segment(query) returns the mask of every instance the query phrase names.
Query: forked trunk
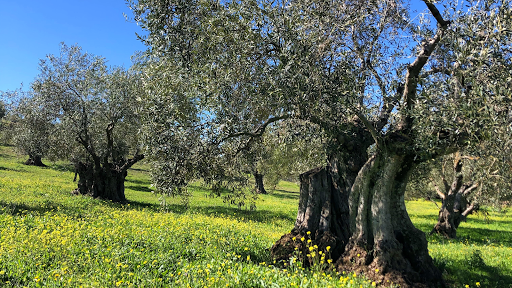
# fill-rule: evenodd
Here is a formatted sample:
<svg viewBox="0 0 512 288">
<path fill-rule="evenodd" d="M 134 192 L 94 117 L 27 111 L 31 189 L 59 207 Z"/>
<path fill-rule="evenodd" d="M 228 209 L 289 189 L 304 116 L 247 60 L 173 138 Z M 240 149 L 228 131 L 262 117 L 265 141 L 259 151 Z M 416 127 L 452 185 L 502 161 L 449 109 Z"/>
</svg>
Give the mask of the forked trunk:
<svg viewBox="0 0 512 288">
<path fill-rule="evenodd" d="M 259 194 L 268 194 L 264 187 L 263 178 L 263 174 L 261 174 L 257 172 L 256 172 L 253 174 L 255 179 L 255 185 L 256 193 Z"/>
<path fill-rule="evenodd" d="M 272 247 L 272 253 L 275 258 L 281 260 L 287 259 L 286 254 L 290 257 L 295 249 L 307 253 L 304 242 L 296 240 L 306 235 L 309 230 L 312 243 L 325 252 L 327 246 L 331 246 L 331 256 L 336 263 L 337 271 L 350 271 L 361 272 L 374 281 L 385 285 L 398 284 L 402 287 L 438 287 L 444 285 L 440 272 L 434 265 L 427 248 L 427 241 L 424 233 L 414 227 L 407 213 L 404 200 L 404 195 L 409 173 L 412 168 L 412 157 L 408 157 L 380 151 L 369 159 L 360 170 L 349 190 L 345 188 L 349 178 L 340 165 L 331 164 L 330 168 L 316 169 L 301 175 L 301 192 L 298 217 L 294 228 L 291 233 L 284 236 Z"/>
<path fill-rule="evenodd" d="M 42 167 L 46 167 L 48 166 L 43 163 L 42 162 L 42 157 L 39 155 L 29 155 L 29 159 L 25 162 L 25 165 L 28 165 Z"/>
<path fill-rule="evenodd" d="M 478 209 L 478 204 L 474 203 L 469 205 L 467 198 L 473 190 L 474 190 L 480 185 L 477 183 L 463 183 L 463 175 L 462 171 L 463 163 L 463 158 L 473 160 L 478 158 L 468 156 L 462 157 L 459 152 L 456 152 L 453 164 L 453 180 L 450 186 L 444 175 L 444 168 L 441 177 L 445 190 L 443 193 L 435 182 L 431 179 L 437 193 L 442 200 L 442 205 L 439 212 L 437 224 L 434 227 L 430 234 L 437 233 L 449 238 L 456 238 L 456 231 L 462 221 L 465 221 L 467 216 Z"/>
<path fill-rule="evenodd" d="M 102 167 L 87 163 L 79 162 L 76 166 L 76 172 L 79 176 L 78 187 L 75 191 L 76 194 L 90 195 L 95 198 L 106 199 L 116 202 L 125 202 L 126 200 L 124 190 L 124 182 L 127 175 L 126 170 L 122 170 L 117 167 Z"/>
<path fill-rule="evenodd" d="M 469 204 L 464 194 L 464 193 L 459 192 L 454 194 L 448 194 L 443 200 L 442 205 L 440 209 L 438 217 L 438 221 L 431 232 L 431 234 L 436 233 L 440 234 L 446 237 L 451 239 L 456 238 L 456 233 L 459 226 L 461 222 L 465 222 L 468 215 L 478 210 L 478 205 L 474 204 Z M 464 185 L 460 190 L 464 192 Z"/>
</svg>

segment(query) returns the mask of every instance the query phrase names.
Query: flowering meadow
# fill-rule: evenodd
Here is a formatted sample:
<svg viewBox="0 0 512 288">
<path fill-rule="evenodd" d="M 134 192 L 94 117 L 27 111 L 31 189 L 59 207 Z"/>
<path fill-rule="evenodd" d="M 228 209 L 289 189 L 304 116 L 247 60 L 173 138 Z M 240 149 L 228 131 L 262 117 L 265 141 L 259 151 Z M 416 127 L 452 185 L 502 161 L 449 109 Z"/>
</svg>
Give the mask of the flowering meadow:
<svg viewBox="0 0 512 288">
<path fill-rule="evenodd" d="M 199 185 L 192 187 L 192 198 L 188 209 L 183 208 L 179 199 L 165 199 L 165 206 L 161 205 L 162 199 L 150 192 L 148 177 L 143 164 L 129 171 L 126 194 L 130 204 L 122 205 L 70 194 L 77 184 L 72 182 L 74 175 L 69 166 L 62 164 L 51 164 L 47 169 L 22 165 L 23 159 L 14 155 L 9 147 L 0 147 L 0 287 L 371 287 L 375 285 L 360 275 L 334 273 L 327 264 L 318 269 L 303 270 L 293 259 L 285 269 L 275 266 L 269 255 L 270 246 L 293 227 L 298 203 L 298 186 L 290 183 L 281 183 L 270 195 L 262 195 L 257 201 L 257 211 L 250 211 L 227 205 L 219 198 L 208 197 L 209 193 Z M 475 215 L 458 230 L 460 239 L 448 241 L 435 235 L 429 237 L 431 255 L 442 269 L 450 287 L 512 287 L 512 221 L 509 214 L 495 212 L 484 216 Z M 422 230 L 429 231 L 435 222 L 437 210 L 431 202 L 415 201 L 408 204 L 412 220 Z"/>
</svg>

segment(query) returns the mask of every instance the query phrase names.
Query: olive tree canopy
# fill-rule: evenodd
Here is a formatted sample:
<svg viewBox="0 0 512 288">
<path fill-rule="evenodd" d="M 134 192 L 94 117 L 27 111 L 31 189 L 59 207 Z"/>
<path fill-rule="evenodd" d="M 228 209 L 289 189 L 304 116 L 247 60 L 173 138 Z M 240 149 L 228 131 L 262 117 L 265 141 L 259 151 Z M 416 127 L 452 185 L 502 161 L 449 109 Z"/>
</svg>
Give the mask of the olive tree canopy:
<svg viewBox="0 0 512 288">
<path fill-rule="evenodd" d="M 40 74 L 32 84 L 34 102 L 39 105 L 40 110 L 50 115 L 56 125 L 50 149 L 54 156 L 71 160 L 79 177 L 77 192 L 115 201 L 122 202 L 126 200 L 124 193 L 124 180 L 127 174 L 127 169 L 144 157 L 140 150 L 138 131 L 140 124 L 137 97 L 141 96 L 139 78 L 136 73 L 119 68 L 108 67 L 103 58 L 84 53 L 80 47 L 62 44 L 60 55 L 49 55 L 40 62 Z"/>
<path fill-rule="evenodd" d="M 294 230 L 280 239 L 272 249 L 275 259 L 285 260 L 297 249 L 306 249 L 291 239 L 299 239 L 309 231 L 320 249 L 330 246 L 338 270 L 362 271 L 373 280 L 417 287 L 442 285 L 441 274 L 428 254 L 426 236 L 414 227 L 405 209 L 404 194 L 411 171 L 419 163 L 492 138 L 499 139 L 511 101 L 510 68 L 512 19 L 510 0 L 424 2 L 426 10 L 418 19 L 410 17 L 408 4 L 401 1 L 274 1 L 260 0 L 238 1 L 159 1 L 129 1 L 136 21 L 149 33 L 141 39 L 149 46 L 144 67 L 144 81 L 148 112 L 147 139 L 159 166 L 172 164 L 174 169 L 162 169 L 160 173 L 183 185 L 197 171 L 218 173 L 215 166 L 262 135 L 270 127 L 294 118 L 319 125 L 325 134 L 329 166 L 302 175 L 299 211 Z M 177 160 L 177 155 L 190 155 Z"/>
</svg>

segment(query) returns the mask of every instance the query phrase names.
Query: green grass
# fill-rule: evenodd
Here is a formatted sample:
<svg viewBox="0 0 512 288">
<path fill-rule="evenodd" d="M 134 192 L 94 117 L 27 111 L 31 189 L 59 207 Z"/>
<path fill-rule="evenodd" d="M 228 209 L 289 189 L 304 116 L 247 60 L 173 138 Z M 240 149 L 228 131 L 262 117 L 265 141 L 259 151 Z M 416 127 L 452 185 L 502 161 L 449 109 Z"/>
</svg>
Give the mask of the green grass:
<svg viewBox="0 0 512 288">
<path fill-rule="evenodd" d="M 449 240 L 437 235 L 428 235 L 430 254 L 436 263 L 444 272 L 445 279 L 454 287 L 464 287 L 468 285 L 475 288 L 477 282 L 483 287 L 512 287 L 512 216 L 510 212 L 506 213 L 490 212 L 488 216 L 483 213 L 469 216 L 467 222 L 462 222 L 457 232 L 457 239 Z M 436 223 L 438 209 L 431 201 L 409 201 L 407 206 L 411 219 L 416 226 L 428 234 Z"/>
<path fill-rule="evenodd" d="M 50 163 L 48 168 L 29 167 L 22 164 L 24 159 L 13 154 L 11 148 L 0 146 L 0 287 L 254 287 L 371 287 L 371 283 L 358 276 L 302 270 L 297 265 L 287 269 L 280 269 L 273 266 L 269 257 L 269 247 L 293 227 L 298 205 L 298 185 L 282 181 L 270 195 L 262 195 L 257 201 L 257 211 L 250 211 L 225 204 L 221 198 L 209 197 L 210 193 L 198 183 L 190 188 L 192 193 L 189 209 L 184 209 L 179 199 L 166 198 L 164 208 L 158 196 L 152 194 L 146 166 L 143 162 L 130 170 L 126 183 L 126 195 L 131 203 L 122 205 L 70 194 L 77 184 L 72 182 L 74 175 L 70 166 L 65 163 Z M 439 266 L 443 269 L 451 287 L 475 287 L 478 281 L 481 287 L 512 287 L 512 225 L 509 214 L 492 213 L 489 217 L 473 216 L 458 229 L 460 239 L 448 241 L 435 235 L 428 237 L 430 252 Z M 427 233 L 435 223 L 437 212 L 435 205 L 425 201 L 412 201 L 407 203 L 413 222 Z"/>
</svg>

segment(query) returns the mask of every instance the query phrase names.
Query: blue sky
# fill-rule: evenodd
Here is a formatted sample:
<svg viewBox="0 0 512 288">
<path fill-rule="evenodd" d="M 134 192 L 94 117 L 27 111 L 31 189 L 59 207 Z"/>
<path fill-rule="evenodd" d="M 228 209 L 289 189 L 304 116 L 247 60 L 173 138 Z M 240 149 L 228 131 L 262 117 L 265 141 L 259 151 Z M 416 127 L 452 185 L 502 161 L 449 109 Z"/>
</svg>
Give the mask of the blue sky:
<svg viewBox="0 0 512 288">
<path fill-rule="evenodd" d="M 123 12 L 130 17 L 132 13 L 123 0 L 0 0 L 0 91 L 16 90 L 23 83 L 25 91 L 29 88 L 31 83 L 39 73 L 38 68 L 39 60 L 50 54 L 58 54 L 61 41 L 69 45 L 79 44 L 85 52 L 105 57 L 110 65 L 115 65 L 129 67 L 131 63 L 130 57 L 137 51 L 145 50 L 145 46 L 137 39 L 135 33 L 142 32 L 136 23 L 124 20 Z M 419 0 L 412 0 L 412 8 L 425 9 L 424 4 Z"/>
<path fill-rule="evenodd" d="M 142 31 L 135 22 L 126 22 L 123 13 L 133 16 L 123 0 L 0 0 L 0 91 L 16 90 L 23 82 L 24 90 L 28 89 L 30 84 L 39 73 L 38 66 L 39 60 L 50 54 L 59 54 L 60 43 L 64 42 L 68 45 L 79 44 L 85 52 L 105 57 L 109 65 L 115 65 L 128 67 L 132 64 L 130 58 L 136 51 L 145 50 L 145 46 L 137 39 L 135 33 Z"/>
</svg>

